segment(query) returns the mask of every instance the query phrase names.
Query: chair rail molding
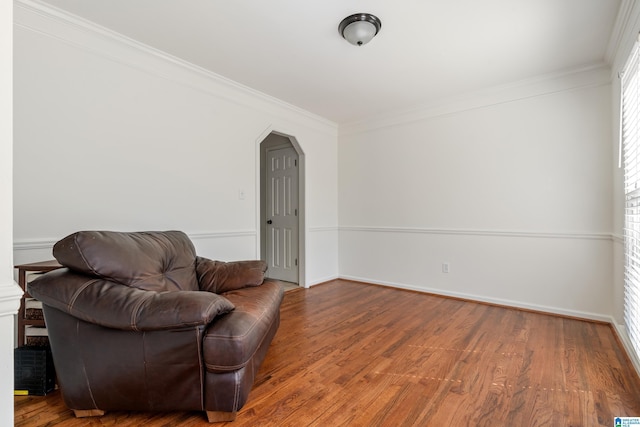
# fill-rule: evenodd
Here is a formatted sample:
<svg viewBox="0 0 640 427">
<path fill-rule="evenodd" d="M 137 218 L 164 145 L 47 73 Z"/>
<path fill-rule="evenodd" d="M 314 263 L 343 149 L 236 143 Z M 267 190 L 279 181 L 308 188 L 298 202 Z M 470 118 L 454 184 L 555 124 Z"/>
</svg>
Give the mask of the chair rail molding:
<svg viewBox="0 0 640 427">
<path fill-rule="evenodd" d="M 428 234 L 451 235 L 478 236 L 509 237 L 524 238 L 544 238 L 567 239 L 608 240 L 616 241 L 618 236 L 612 233 L 591 233 L 561 232 L 528 231 L 506 230 L 474 229 L 455 229 L 433 228 L 409 227 L 369 226 L 340 226 L 338 231 L 355 232 L 382 233 Z"/>
<path fill-rule="evenodd" d="M 187 233 L 190 239 L 195 240 L 203 240 L 225 238 L 252 237 L 256 236 L 257 232 L 254 230 L 230 230 L 226 231 L 217 231 L 203 232 Z M 60 238 L 36 238 L 32 239 L 19 239 L 14 241 L 13 247 L 14 251 L 25 251 L 34 250 L 51 249 L 53 246 Z"/>
<path fill-rule="evenodd" d="M 20 305 L 20 301 L 23 294 L 21 289 L 16 282 L 11 280 L 4 283 L 0 283 L 0 317 L 11 316 L 17 314 Z"/>
</svg>

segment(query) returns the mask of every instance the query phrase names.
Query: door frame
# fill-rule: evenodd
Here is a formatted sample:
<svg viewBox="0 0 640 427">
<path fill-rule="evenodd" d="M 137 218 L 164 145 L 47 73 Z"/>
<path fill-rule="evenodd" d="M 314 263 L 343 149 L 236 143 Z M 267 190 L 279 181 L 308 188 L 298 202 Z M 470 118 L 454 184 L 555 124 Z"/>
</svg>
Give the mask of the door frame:
<svg viewBox="0 0 640 427">
<path fill-rule="evenodd" d="M 305 222 L 306 214 L 305 191 L 305 158 L 303 150 L 295 137 L 284 133 L 272 130 L 267 130 L 258 140 L 259 161 L 258 162 L 258 204 L 259 208 L 258 223 L 258 240 L 259 258 L 264 260 L 266 257 L 266 228 L 267 214 L 266 199 L 267 183 L 266 176 L 267 172 L 266 165 L 266 154 L 268 150 L 279 148 L 291 147 L 296 151 L 298 158 L 298 224 L 298 286 L 302 287 L 306 287 L 306 231 Z"/>
</svg>

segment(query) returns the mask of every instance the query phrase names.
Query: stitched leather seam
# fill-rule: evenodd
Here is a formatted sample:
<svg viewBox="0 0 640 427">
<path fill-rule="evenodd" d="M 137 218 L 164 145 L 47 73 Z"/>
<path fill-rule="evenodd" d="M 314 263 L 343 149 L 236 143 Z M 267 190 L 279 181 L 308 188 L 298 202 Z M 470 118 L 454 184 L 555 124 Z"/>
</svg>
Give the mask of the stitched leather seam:
<svg viewBox="0 0 640 427">
<path fill-rule="evenodd" d="M 135 331 L 139 331 L 139 330 L 137 326 L 137 320 L 140 314 L 140 310 L 142 305 L 146 303 L 152 296 L 153 295 L 145 294 L 145 298 L 140 298 L 140 299 L 136 304 L 133 309 L 131 315 L 131 322 L 130 320 L 131 328 Z"/>
<path fill-rule="evenodd" d="M 234 412 L 238 410 L 239 402 L 240 383 L 239 378 L 239 371 L 235 371 L 234 373 L 235 381 L 235 390 L 234 397 L 233 410 Z"/>
<path fill-rule="evenodd" d="M 200 338 L 201 335 L 198 327 L 195 327 L 196 341 L 198 349 L 198 361 L 199 371 L 200 391 L 201 389 L 200 396 L 200 400 L 201 410 L 205 410 L 205 397 L 204 368 L 202 362 L 202 341 Z"/>
<path fill-rule="evenodd" d="M 209 334 L 204 339 L 208 339 L 209 337 L 221 340 L 232 340 L 230 341 L 240 340 L 244 338 L 251 333 L 251 332 L 260 322 L 267 315 L 268 310 L 264 309 L 258 316 L 254 317 L 254 321 L 244 334 L 235 336 L 230 338 L 223 335 Z M 252 313 L 252 311 L 242 310 L 237 308 L 233 311 L 240 313 Z"/>
<path fill-rule="evenodd" d="M 81 367 L 83 372 L 86 385 L 89 396 L 93 404 L 94 408 L 99 409 L 95 400 L 91 385 L 87 372 L 85 361 L 85 357 L 81 357 L 82 363 Z M 82 342 L 79 338 L 80 332 L 80 321 L 76 319 L 76 331 L 77 341 Z"/>
<path fill-rule="evenodd" d="M 67 304 L 67 309 L 69 313 L 71 313 L 74 307 L 75 302 L 79 298 L 81 294 L 86 288 L 94 283 L 99 281 L 101 279 L 94 279 L 86 282 L 79 288 L 74 293 Z"/>
<path fill-rule="evenodd" d="M 88 262 L 83 252 L 81 245 L 78 244 L 78 240 L 79 234 L 74 235 L 74 243 L 77 247 L 78 248 L 78 252 L 82 258 L 84 262 L 89 268 L 96 276 L 100 276 L 94 269 L 92 264 Z"/>
<path fill-rule="evenodd" d="M 241 364 L 229 366 L 229 365 L 224 366 L 220 365 L 214 365 L 206 363 L 207 370 L 208 369 L 223 371 L 228 371 L 237 370 L 242 368 L 246 366 L 253 358 L 258 350 L 261 346 L 265 339 L 267 334 L 263 334 L 262 338 L 256 347 L 254 352 L 243 362 Z M 270 330 L 277 317 L 275 315 L 267 330 Z M 204 338 L 207 339 L 207 337 Z"/>
<path fill-rule="evenodd" d="M 142 282 L 146 282 L 151 279 L 164 278 L 173 284 L 180 290 L 189 290 L 184 288 L 170 276 L 169 277 L 168 273 L 174 273 L 180 270 L 186 269 L 188 267 L 181 267 L 167 270 L 157 273 L 153 274 L 146 274 L 142 276 L 135 277 L 135 280 L 132 280 L 130 285 L 124 284 L 127 286 L 136 288 L 138 283 Z M 121 279 L 111 278 L 106 278 L 123 284 L 124 280 L 122 282 L 118 281 Z"/>
</svg>

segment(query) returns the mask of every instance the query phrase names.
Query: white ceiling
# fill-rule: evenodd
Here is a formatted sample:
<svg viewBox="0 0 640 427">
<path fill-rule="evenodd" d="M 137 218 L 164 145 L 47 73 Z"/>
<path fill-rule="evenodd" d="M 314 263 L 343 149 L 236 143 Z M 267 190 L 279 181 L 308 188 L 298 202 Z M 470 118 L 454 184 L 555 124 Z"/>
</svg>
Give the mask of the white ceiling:
<svg viewBox="0 0 640 427">
<path fill-rule="evenodd" d="M 499 85 L 514 83 L 539 76 L 606 64 L 611 53 L 609 45 L 621 0 L 399 0 L 270 0 L 45 0 L 50 4 L 242 84 L 338 123 L 346 123 L 380 114 L 413 108 Z M 336 28 L 343 18 L 357 12 L 373 13 L 382 20 L 382 30 L 374 40 L 362 47 L 352 46 L 340 37 Z"/>
</svg>

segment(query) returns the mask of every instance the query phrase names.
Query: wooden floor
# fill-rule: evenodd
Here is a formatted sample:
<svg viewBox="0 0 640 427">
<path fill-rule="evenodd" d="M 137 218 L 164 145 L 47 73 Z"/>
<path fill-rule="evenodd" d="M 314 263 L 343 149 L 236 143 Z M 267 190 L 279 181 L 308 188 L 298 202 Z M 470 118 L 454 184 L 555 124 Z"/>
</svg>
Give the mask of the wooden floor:
<svg viewBox="0 0 640 427">
<path fill-rule="evenodd" d="M 519 426 L 612 426 L 615 416 L 640 416 L 640 380 L 631 367 L 610 327 L 605 324 L 588 322 L 347 281 L 335 281 L 308 289 L 298 289 L 286 293 L 282 309 L 282 322 L 245 407 L 239 413 L 235 422 L 216 424 L 223 426 Z M 159 414 L 114 412 L 100 418 L 75 419 L 56 392 L 46 397 L 15 397 L 15 426 L 201 426 L 208 425 L 204 412 Z"/>
</svg>

